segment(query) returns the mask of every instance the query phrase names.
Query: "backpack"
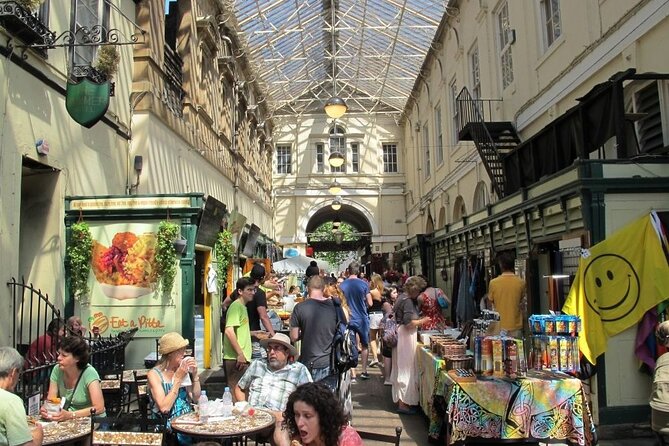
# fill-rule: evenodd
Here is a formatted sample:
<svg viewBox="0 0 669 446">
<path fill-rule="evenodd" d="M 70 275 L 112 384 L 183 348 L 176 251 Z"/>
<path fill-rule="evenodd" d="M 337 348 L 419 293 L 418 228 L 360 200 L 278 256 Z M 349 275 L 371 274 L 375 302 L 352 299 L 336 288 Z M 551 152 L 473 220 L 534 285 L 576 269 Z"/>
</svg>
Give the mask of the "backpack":
<svg viewBox="0 0 669 446">
<path fill-rule="evenodd" d="M 335 302 L 335 306 L 337 318 L 336 321 L 336 329 L 333 338 L 331 352 L 331 370 L 337 374 L 341 374 L 352 368 L 356 367 L 358 363 L 358 351 L 355 331 L 349 328 L 346 322 L 345 316 L 339 304 Z"/>
<path fill-rule="evenodd" d="M 449 302 L 446 296 L 443 291 L 439 288 L 433 288 L 435 291 L 435 297 L 438 304 L 441 309 L 448 309 L 449 307 Z"/>
<path fill-rule="evenodd" d="M 398 337 L 398 327 L 397 323 L 392 315 L 390 315 L 385 321 L 383 329 L 383 334 L 382 339 L 384 346 L 391 348 L 397 347 Z"/>
</svg>

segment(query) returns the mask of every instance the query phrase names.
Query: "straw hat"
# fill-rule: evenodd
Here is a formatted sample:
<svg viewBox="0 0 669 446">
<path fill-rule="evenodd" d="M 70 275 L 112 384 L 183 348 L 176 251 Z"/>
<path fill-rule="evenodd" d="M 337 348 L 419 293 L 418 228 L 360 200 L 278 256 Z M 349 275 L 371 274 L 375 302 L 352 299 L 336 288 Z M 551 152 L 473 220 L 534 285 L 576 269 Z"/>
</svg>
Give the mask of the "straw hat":
<svg viewBox="0 0 669 446">
<path fill-rule="evenodd" d="M 185 339 L 177 332 L 169 332 L 164 335 L 160 338 L 158 351 L 160 355 L 165 355 L 185 347 L 190 343 Z"/>
<path fill-rule="evenodd" d="M 270 344 L 279 344 L 285 346 L 289 351 L 290 356 L 297 356 L 297 351 L 290 341 L 290 338 L 286 335 L 282 333 L 275 333 L 273 337 L 266 339 L 260 341 L 261 345 L 266 348 Z"/>
</svg>

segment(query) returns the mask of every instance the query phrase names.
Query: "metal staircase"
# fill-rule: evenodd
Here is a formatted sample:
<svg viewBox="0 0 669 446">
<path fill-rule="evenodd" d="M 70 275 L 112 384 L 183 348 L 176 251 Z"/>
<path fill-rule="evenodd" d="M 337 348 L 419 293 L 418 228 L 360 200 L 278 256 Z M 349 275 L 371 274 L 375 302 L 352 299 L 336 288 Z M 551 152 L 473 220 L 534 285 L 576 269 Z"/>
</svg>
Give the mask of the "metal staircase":
<svg viewBox="0 0 669 446">
<path fill-rule="evenodd" d="M 491 179 L 492 185 L 499 198 L 504 197 L 506 180 L 503 162 L 504 156 L 516 148 L 520 141 L 519 137 L 511 122 L 506 121 L 496 122 L 486 122 L 484 112 L 487 104 L 490 113 L 491 104 L 493 100 L 473 98 L 465 86 L 458 95 L 456 99 L 460 121 L 460 127 L 458 131 L 459 140 L 466 140 L 474 142 Z"/>
</svg>

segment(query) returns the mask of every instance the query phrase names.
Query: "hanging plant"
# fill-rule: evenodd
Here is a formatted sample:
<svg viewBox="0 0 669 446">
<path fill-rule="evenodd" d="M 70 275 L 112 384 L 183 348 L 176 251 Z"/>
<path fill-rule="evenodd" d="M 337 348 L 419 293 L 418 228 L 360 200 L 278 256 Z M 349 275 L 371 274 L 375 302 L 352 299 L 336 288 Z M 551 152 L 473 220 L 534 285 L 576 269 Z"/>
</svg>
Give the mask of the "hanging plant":
<svg viewBox="0 0 669 446">
<path fill-rule="evenodd" d="M 120 56 L 116 45 L 104 45 L 99 48 L 97 55 L 97 60 L 94 66 L 96 70 L 105 75 L 110 80 L 116 72 L 120 61 Z"/>
<path fill-rule="evenodd" d="M 218 233 L 217 240 L 214 247 L 214 253 L 216 260 L 216 269 L 219 294 L 220 295 L 227 284 L 227 276 L 228 268 L 233 259 L 234 251 L 232 240 L 232 233 L 228 230 L 223 230 Z"/>
<path fill-rule="evenodd" d="M 82 304 L 88 303 L 88 296 L 89 292 L 88 283 L 92 254 L 93 241 L 88 223 L 83 222 L 79 222 L 71 225 L 71 238 L 66 251 L 66 259 L 70 273 L 70 291 L 72 295 L 76 299 Z"/>
<path fill-rule="evenodd" d="M 173 287 L 177 268 L 177 254 L 173 244 L 180 234 L 180 226 L 170 221 L 163 221 L 159 224 L 157 236 L 155 256 L 155 264 L 158 281 L 158 292 L 164 295 L 169 295 Z"/>
</svg>

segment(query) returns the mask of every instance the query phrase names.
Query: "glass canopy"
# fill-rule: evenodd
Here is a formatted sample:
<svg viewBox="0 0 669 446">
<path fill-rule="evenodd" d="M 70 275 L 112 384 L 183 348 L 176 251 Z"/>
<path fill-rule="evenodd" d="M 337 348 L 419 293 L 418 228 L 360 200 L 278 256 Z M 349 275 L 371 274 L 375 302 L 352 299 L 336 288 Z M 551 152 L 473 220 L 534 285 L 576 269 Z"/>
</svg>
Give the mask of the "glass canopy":
<svg viewBox="0 0 669 446">
<path fill-rule="evenodd" d="M 421 0 L 228 0 L 234 11 L 237 30 L 256 74 L 266 94 L 266 99 L 274 118 L 323 112 L 323 105 L 335 93 L 346 101 L 350 113 L 378 113 L 401 114 L 412 90 L 445 10 L 447 1 Z"/>
</svg>

